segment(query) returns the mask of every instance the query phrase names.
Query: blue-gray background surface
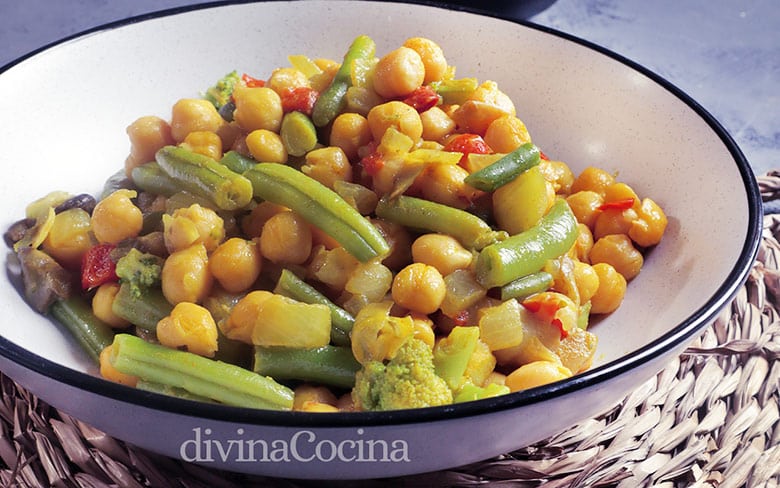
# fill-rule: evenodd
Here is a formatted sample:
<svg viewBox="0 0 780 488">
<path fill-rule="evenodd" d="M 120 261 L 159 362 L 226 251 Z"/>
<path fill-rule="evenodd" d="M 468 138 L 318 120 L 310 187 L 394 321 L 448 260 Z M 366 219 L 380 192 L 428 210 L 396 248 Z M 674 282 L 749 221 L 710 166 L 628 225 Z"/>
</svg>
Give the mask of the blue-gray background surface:
<svg viewBox="0 0 780 488">
<path fill-rule="evenodd" d="M 488 0 L 480 2 L 457 1 L 462 5 L 491 9 L 505 16 L 516 17 L 566 32 L 608 48 L 656 72 L 695 99 L 729 131 L 746 156 L 757 175 L 780 167 L 780 0 L 735 1 L 721 0 L 530 0 L 513 2 Z M 75 33 L 127 17 L 175 7 L 203 3 L 192 0 L 0 0 L 0 67 L 43 46 Z"/>
</svg>

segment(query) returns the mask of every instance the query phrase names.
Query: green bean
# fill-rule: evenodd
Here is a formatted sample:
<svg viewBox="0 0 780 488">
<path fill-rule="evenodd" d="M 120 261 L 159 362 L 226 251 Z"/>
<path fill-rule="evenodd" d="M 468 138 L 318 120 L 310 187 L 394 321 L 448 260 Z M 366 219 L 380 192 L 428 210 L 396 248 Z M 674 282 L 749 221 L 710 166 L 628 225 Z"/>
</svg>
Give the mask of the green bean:
<svg viewBox="0 0 780 488">
<path fill-rule="evenodd" d="M 195 354 L 147 342 L 140 338 L 129 334 L 117 334 L 111 349 L 110 363 L 120 372 L 135 376 L 146 381 L 173 388 L 180 388 L 192 394 L 208 398 L 228 405 L 253 408 L 288 410 L 292 408 L 293 392 L 289 388 L 278 383 L 272 379 L 234 365 L 209 359 Z"/>
<path fill-rule="evenodd" d="M 501 300 L 507 300 L 513 298 L 522 299 L 546 290 L 553 284 L 553 276 L 549 273 L 544 271 L 540 271 L 519 278 L 501 287 Z"/>
<path fill-rule="evenodd" d="M 153 161 L 134 168 L 131 173 L 131 178 L 136 187 L 143 191 L 167 197 L 181 191 L 181 187 L 176 180 L 165 172 L 156 161 Z"/>
<path fill-rule="evenodd" d="M 284 115 L 280 130 L 280 137 L 288 154 L 292 156 L 303 156 L 317 146 L 317 131 L 311 120 L 308 116 L 298 111 L 293 111 Z"/>
<path fill-rule="evenodd" d="M 391 199 L 382 197 L 376 208 L 376 215 L 385 220 L 416 229 L 436 232 L 452 236 L 467 248 L 479 250 L 488 245 L 508 237 L 505 232 L 495 231 L 484 221 L 478 217 L 466 211 L 423 199 L 401 195 Z"/>
<path fill-rule="evenodd" d="M 577 233 L 577 221 L 565 200 L 559 198 L 537 225 L 519 234 L 514 235 L 505 240 L 485 247 L 477 257 L 475 270 L 478 282 L 487 288 L 505 285 L 519 278 L 541 270 L 547 260 L 557 257 L 567 252 L 576 241 Z"/>
<path fill-rule="evenodd" d="M 232 171 L 212 158 L 190 151 L 185 148 L 173 146 L 166 146 L 159 150 L 156 155 L 157 162 L 166 173 L 177 181 L 181 189 L 210 199 L 222 210 L 237 210 L 247 205 L 252 200 L 252 185 L 246 178 Z"/>
<path fill-rule="evenodd" d="M 464 182 L 473 187 L 480 190 L 491 192 L 513 180 L 519 174 L 539 164 L 540 160 L 540 154 L 538 148 L 531 143 L 526 143 L 489 165 L 479 170 L 472 173 L 465 178 Z"/>
<path fill-rule="evenodd" d="M 245 342 L 228 338 L 219 330 L 218 337 L 218 348 L 213 359 L 238 366 L 247 369 L 251 369 L 253 352 L 253 346 Z"/>
<path fill-rule="evenodd" d="M 141 379 L 136 382 L 136 388 L 146 391 L 171 396 L 183 399 L 202 402 L 215 403 L 214 401 L 206 397 L 193 394 L 183 389 L 148 381 Z"/>
<path fill-rule="evenodd" d="M 257 162 L 257 161 L 249 157 L 243 155 L 236 151 L 232 150 L 225 153 L 222 157 L 219 162 L 237 174 L 241 174 L 254 166 Z"/>
<path fill-rule="evenodd" d="M 469 98 L 477 88 L 480 82 L 475 78 L 463 78 L 459 79 L 448 79 L 431 83 L 431 87 L 441 96 L 443 104 L 462 104 L 469 99 Z"/>
<path fill-rule="evenodd" d="M 306 349 L 279 347 L 266 347 L 256 346 L 253 369 L 257 374 L 272 377 L 279 380 L 290 380 L 309 381 L 346 389 L 354 387 L 355 374 L 361 367 L 354 357 L 350 348 L 327 345 L 318 348 Z"/>
<path fill-rule="evenodd" d="M 243 174 L 251 183 L 257 197 L 289 208 L 301 215 L 306 221 L 319 228 L 338 242 L 351 254 L 359 260 L 365 262 L 389 252 L 389 246 L 379 231 L 371 222 L 361 215 L 340 196 L 314 179 L 293 168 L 281 164 L 271 163 L 259 163 L 253 168 Z"/>
<path fill-rule="evenodd" d="M 99 319 L 93 314 L 91 307 L 82 296 L 75 294 L 66 299 L 54 301 L 49 309 L 50 314 L 60 323 L 65 326 L 72 335 L 95 363 L 99 362 L 99 357 L 104 348 L 112 343 L 114 336 L 114 332 L 110 326 Z"/>
<path fill-rule="evenodd" d="M 112 310 L 116 315 L 141 328 L 150 331 L 155 331 L 158 323 L 161 319 L 169 315 L 173 307 L 164 296 L 160 288 L 144 288 L 142 296 L 136 297 L 129 283 L 122 283 L 112 303 Z"/>
<path fill-rule="evenodd" d="M 335 304 L 324 295 L 307 283 L 301 279 L 294 273 L 287 269 L 283 269 L 274 291 L 274 292 L 305 303 L 314 303 L 326 305 L 331 310 L 331 342 L 338 345 L 349 345 L 349 335 L 354 323 L 354 317 L 345 310 Z"/>
<path fill-rule="evenodd" d="M 346 103 L 345 97 L 348 89 L 352 84 L 351 79 L 351 73 L 353 65 L 357 60 L 370 60 L 375 56 L 376 46 L 373 40 L 365 35 L 359 35 L 352 43 L 345 55 L 343 61 L 332 82 L 320 95 L 314 105 L 312 115 L 312 120 L 317 127 L 323 127 L 330 123 L 343 109 Z"/>
</svg>

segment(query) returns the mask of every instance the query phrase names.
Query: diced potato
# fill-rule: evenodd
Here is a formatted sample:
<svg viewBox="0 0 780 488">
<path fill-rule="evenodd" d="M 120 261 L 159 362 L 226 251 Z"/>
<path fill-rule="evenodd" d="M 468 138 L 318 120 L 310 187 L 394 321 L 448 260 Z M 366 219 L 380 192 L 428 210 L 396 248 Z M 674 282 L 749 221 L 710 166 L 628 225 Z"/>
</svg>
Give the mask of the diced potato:
<svg viewBox="0 0 780 488">
<path fill-rule="evenodd" d="M 299 348 L 313 348 L 326 345 L 330 342 L 331 322 L 331 315 L 330 310 L 327 306 L 318 304 L 307 304 L 279 295 L 273 295 L 263 303 L 258 312 L 252 335 L 253 344 L 261 346 L 279 346 Z"/>
</svg>

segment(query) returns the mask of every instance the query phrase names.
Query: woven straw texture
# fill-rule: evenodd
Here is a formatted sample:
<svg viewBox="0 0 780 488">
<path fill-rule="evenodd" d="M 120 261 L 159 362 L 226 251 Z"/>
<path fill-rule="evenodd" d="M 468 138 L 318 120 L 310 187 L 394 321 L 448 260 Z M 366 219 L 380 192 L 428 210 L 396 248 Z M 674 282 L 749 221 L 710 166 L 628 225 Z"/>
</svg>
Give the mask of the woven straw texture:
<svg viewBox="0 0 780 488">
<path fill-rule="evenodd" d="M 499 457 L 452 470 L 388 480 L 342 483 L 337 486 L 424 486 L 603 487 L 780 487 L 780 413 L 777 406 L 780 387 L 780 322 L 776 305 L 780 296 L 780 214 L 765 216 L 763 238 L 759 254 L 745 287 L 709 328 L 681 356 L 607 412 L 572 427 L 545 441 Z M 149 453 L 110 437 L 50 407 L 0 373 L 0 485 L 19 487 L 225 487 L 260 486 L 301 487 L 338 485 L 246 476 L 209 469 Z M 768 203 L 780 198 L 780 172 L 772 172 L 759 178 L 763 200 Z"/>
</svg>

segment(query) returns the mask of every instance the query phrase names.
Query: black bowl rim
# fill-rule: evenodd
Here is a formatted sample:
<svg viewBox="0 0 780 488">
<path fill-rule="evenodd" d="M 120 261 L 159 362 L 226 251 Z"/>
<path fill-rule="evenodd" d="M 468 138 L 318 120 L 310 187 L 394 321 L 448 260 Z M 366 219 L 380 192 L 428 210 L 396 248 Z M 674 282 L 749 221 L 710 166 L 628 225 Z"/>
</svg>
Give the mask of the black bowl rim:
<svg viewBox="0 0 780 488">
<path fill-rule="evenodd" d="M 4 337 L 0 337 L 0 355 L 27 369 L 61 383 L 110 399 L 160 411 L 208 420 L 225 421 L 242 424 L 316 428 L 379 426 L 448 420 L 513 409 L 573 393 L 626 373 L 636 365 L 648 362 L 663 352 L 673 350 L 691 341 L 704 326 L 710 323 L 731 300 L 746 280 L 758 252 L 761 239 L 763 208 L 757 180 L 746 158 L 729 133 L 705 108 L 676 86 L 651 70 L 611 50 L 589 41 L 561 31 L 524 20 L 510 18 L 476 8 L 450 5 L 439 1 L 415 1 L 405 0 L 396 3 L 412 4 L 449 9 L 500 19 L 555 36 L 590 49 L 615 60 L 648 77 L 678 98 L 699 115 L 718 136 L 733 157 L 742 178 L 748 202 L 748 226 L 746 238 L 738 260 L 724 282 L 706 303 L 669 332 L 642 348 L 604 365 L 598 366 L 564 381 L 489 399 L 445 406 L 382 412 L 351 412 L 323 414 L 299 412 L 261 410 L 195 402 L 130 388 L 60 365 L 19 346 Z M 108 23 L 65 37 L 26 54 L 0 68 L 0 75 L 15 65 L 56 45 L 91 34 L 157 18 L 203 9 L 250 3 L 266 3 L 270 1 L 240 0 L 221 0 L 160 10 Z"/>
</svg>

